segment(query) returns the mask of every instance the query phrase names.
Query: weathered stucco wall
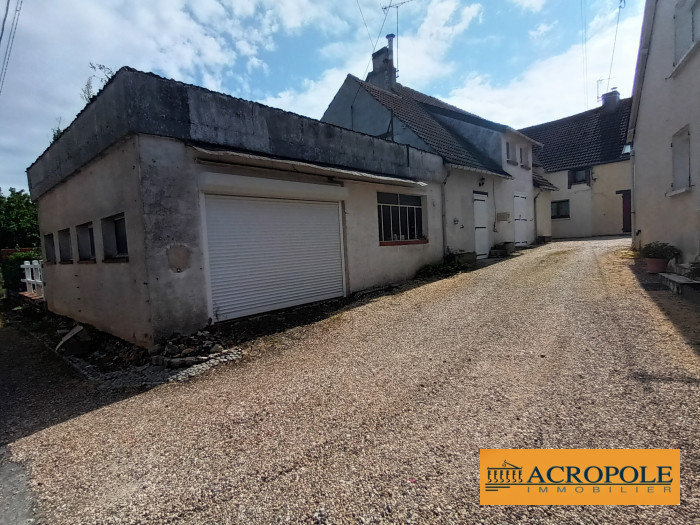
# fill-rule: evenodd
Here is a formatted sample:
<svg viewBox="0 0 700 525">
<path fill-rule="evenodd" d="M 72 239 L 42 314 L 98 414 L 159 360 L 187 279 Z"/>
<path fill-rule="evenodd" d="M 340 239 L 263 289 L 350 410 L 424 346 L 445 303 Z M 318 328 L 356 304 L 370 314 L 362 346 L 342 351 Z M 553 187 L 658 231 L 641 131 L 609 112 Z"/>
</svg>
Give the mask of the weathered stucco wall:
<svg viewBox="0 0 700 525">
<path fill-rule="evenodd" d="M 442 260 L 443 253 L 442 240 L 442 209 L 439 183 L 433 183 L 421 188 L 413 188 L 348 182 L 346 185 L 348 192 L 344 205 L 345 232 L 348 287 L 351 292 L 412 278 L 421 266 L 436 263 Z M 380 246 L 378 234 L 377 203 L 377 192 L 387 192 L 422 196 L 424 223 L 424 232 L 428 240 L 428 244 L 413 244 L 393 246 Z"/>
<path fill-rule="evenodd" d="M 586 184 L 576 184 L 568 189 L 568 170 L 547 174 L 547 179 L 560 189 L 551 193 L 551 202 L 565 200 L 569 200 L 570 218 L 551 218 L 552 238 L 575 238 L 590 237 L 592 233 L 592 194 L 591 187 Z"/>
<path fill-rule="evenodd" d="M 631 163 L 628 159 L 624 161 L 600 165 L 593 168 L 592 178 L 596 179 L 592 183 L 592 235 L 623 235 L 623 214 L 622 195 L 615 192 L 622 190 L 631 190 Z"/>
<path fill-rule="evenodd" d="M 149 281 L 147 273 L 140 181 L 140 167 L 137 138 L 131 138 L 127 141 L 113 146 L 98 159 L 88 164 L 74 177 L 70 178 L 45 195 L 38 202 L 40 230 L 42 237 L 52 232 L 58 254 L 57 231 L 70 227 L 73 264 L 45 264 L 46 296 L 48 308 L 55 313 L 68 316 L 147 347 L 153 340 L 149 291 Z M 124 212 L 127 233 L 128 261 L 116 262 L 105 262 L 101 219 Z M 76 225 L 93 222 L 96 259 L 94 263 L 78 263 Z"/>
<path fill-rule="evenodd" d="M 408 177 L 409 171 L 407 146 L 386 141 L 270 107 L 123 67 L 107 84 L 99 95 L 87 106 L 49 149 L 43 153 L 27 171 L 32 198 L 36 199 L 70 175 L 125 135 L 138 133 L 179 139 L 333 166 L 339 166 L 400 177 Z"/>
<path fill-rule="evenodd" d="M 551 204 L 552 198 L 551 199 L 552 192 L 548 190 L 539 190 L 535 189 L 535 194 L 539 194 L 536 199 L 535 213 L 537 214 L 536 227 L 537 227 L 536 236 L 538 237 L 542 236 L 547 238 L 552 236 Z"/>
<path fill-rule="evenodd" d="M 700 127 L 700 58 L 698 45 L 682 66 L 674 71 L 674 2 L 657 2 L 653 30 L 641 97 L 634 141 L 635 154 L 634 161 L 635 178 L 633 191 L 636 213 L 634 229 L 642 231 L 635 241 L 637 247 L 653 241 L 669 242 L 680 248 L 683 253 L 682 259 L 687 263 L 700 255 L 700 193 L 697 186 L 700 179 L 700 142 L 697 131 Z M 673 135 L 687 125 L 690 127 L 690 155 L 691 185 L 689 191 L 673 194 L 671 186 L 673 174 L 673 165 L 671 144 Z"/>
</svg>

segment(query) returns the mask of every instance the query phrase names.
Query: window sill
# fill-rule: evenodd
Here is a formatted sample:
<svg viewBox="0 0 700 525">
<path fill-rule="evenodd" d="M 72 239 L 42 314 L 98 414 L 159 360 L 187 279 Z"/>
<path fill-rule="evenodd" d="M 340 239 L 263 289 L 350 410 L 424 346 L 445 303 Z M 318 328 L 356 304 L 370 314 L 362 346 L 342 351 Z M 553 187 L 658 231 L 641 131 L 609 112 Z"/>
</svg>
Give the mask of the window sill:
<svg viewBox="0 0 700 525">
<path fill-rule="evenodd" d="M 566 216 L 568 217 L 551 217 L 552 220 L 569 220 L 571 219 L 570 216 Z"/>
<path fill-rule="evenodd" d="M 700 46 L 700 41 L 695 41 L 678 62 L 674 67 L 668 78 L 673 78 L 678 75 L 680 71 L 685 65 Z"/>
<path fill-rule="evenodd" d="M 516 166 L 518 165 L 518 162 L 517 162 L 509 159 L 508 158 L 506 162 L 509 164 Z"/>
<path fill-rule="evenodd" d="M 380 241 L 379 244 L 381 246 L 393 246 L 410 245 L 427 244 L 429 239 L 417 239 L 415 240 L 391 241 Z"/>
<path fill-rule="evenodd" d="M 688 186 L 689 187 L 686 187 L 675 190 L 670 191 L 666 193 L 665 194 L 666 197 L 670 197 L 691 191 L 692 187 Z"/>
<path fill-rule="evenodd" d="M 123 256 L 125 257 L 117 257 L 105 258 L 101 261 L 104 263 L 120 263 L 129 262 L 129 257 L 127 256 Z"/>
<path fill-rule="evenodd" d="M 94 258 L 92 259 L 82 259 L 77 261 L 79 265 L 80 264 L 96 264 L 96 260 Z"/>
</svg>

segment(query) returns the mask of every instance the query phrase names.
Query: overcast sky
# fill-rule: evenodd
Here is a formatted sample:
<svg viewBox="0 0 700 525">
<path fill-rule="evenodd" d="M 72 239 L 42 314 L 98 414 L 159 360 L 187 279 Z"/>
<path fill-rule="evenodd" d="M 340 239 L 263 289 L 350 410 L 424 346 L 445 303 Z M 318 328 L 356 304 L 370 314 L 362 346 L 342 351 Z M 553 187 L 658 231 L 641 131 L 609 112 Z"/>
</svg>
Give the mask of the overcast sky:
<svg viewBox="0 0 700 525">
<path fill-rule="evenodd" d="M 104 64 L 114 70 L 128 66 L 319 119 L 349 72 L 364 79 L 377 35 L 381 35 L 377 48 L 387 44 L 384 35 L 397 31 L 397 9 L 381 10 L 390 0 L 11 0 L 5 34 L 0 45 L 0 57 L 5 56 L 12 18 L 19 2 L 22 7 L 0 98 L 0 188 L 27 188 L 25 170 L 50 144 L 51 132 L 60 117 L 64 129 L 84 105 L 79 93 L 92 72 L 88 63 Z M 414 0 L 398 7 L 398 81 L 492 120 L 518 128 L 567 116 L 598 106 L 596 96 L 607 89 L 620 0 Z M 631 95 L 644 0 L 627 0 L 621 14 L 610 83 L 626 97 Z M 7 0 L 0 0 L 2 15 Z"/>
</svg>

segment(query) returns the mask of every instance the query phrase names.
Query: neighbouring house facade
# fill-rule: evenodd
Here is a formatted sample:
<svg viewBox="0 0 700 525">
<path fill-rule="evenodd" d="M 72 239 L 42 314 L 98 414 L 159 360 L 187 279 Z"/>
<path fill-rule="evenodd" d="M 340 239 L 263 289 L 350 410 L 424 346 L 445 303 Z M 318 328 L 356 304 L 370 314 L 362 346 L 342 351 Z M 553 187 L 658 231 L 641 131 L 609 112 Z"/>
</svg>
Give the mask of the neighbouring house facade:
<svg viewBox="0 0 700 525">
<path fill-rule="evenodd" d="M 49 309 L 146 347 L 175 332 L 188 333 L 210 323 L 325 299 L 412 277 L 419 267 L 443 260 L 443 160 L 440 156 L 279 110 L 123 67 L 28 170 L 30 193 L 37 203 L 45 264 L 46 299 Z"/>
<path fill-rule="evenodd" d="M 700 255 L 700 193 L 697 187 L 700 176 L 700 142 L 697 137 L 700 125 L 700 4 L 697 0 L 666 1 L 648 0 L 645 7 L 639 53 L 637 63 L 628 138 L 633 144 L 634 177 L 633 181 L 634 243 L 638 248 L 652 241 L 670 242 L 682 251 L 682 262 L 686 264 L 697 260 Z"/>
<path fill-rule="evenodd" d="M 615 90 L 603 96 L 602 106 L 576 115 L 519 130 L 524 134 L 541 143 L 534 151 L 536 169 L 559 189 L 551 193 L 551 225 L 553 238 L 578 238 L 605 235 L 631 234 L 631 163 L 626 137 L 632 99 L 620 99 L 620 93 Z"/>
<path fill-rule="evenodd" d="M 452 254 L 475 253 L 478 258 L 486 258 L 492 247 L 497 244 L 528 245 L 540 238 L 551 238 L 551 223 L 549 211 L 550 193 L 557 188 L 545 178 L 532 173 L 532 148 L 539 145 L 535 140 L 507 126 L 492 122 L 397 83 L 392 53 L 392 35 L 388 35 L 389 45 L 372 54 L 373 68 L 364 81 L 352 75 L 348 75 L 323 116 L 322 121 L 440 155 L 444 160 L 444 171 L 440 181 L 444 213 L 444 242 L 446 252 Z"/>
</svg>

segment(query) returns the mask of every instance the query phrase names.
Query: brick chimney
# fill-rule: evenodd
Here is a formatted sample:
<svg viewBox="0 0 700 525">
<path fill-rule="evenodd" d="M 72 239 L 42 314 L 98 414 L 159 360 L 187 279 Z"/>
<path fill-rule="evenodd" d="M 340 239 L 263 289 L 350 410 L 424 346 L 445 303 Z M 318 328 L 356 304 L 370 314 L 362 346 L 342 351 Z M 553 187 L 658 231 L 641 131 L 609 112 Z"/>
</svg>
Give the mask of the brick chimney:
<svg viewBox="0 0 700 525">
<path fill-rule="evenodd" d="M 602 107 L 604 113 L 614 113 L 618 108 L 620 100 L 620 94 L 615 87 L 611 92 L 602 95 Z"/>
<path fill-rule="evenodd" d="M 396 85 L 396 70 L 393 61 L 393 40 L 396 35 L 390 34 L 386 36 L 388 42 L 387 46 L 380 49 L 372 54 L 373 70 L 367 76 L 366 81 L 382 89 L 389 91 L 393 91 Z"/>
</svg>

